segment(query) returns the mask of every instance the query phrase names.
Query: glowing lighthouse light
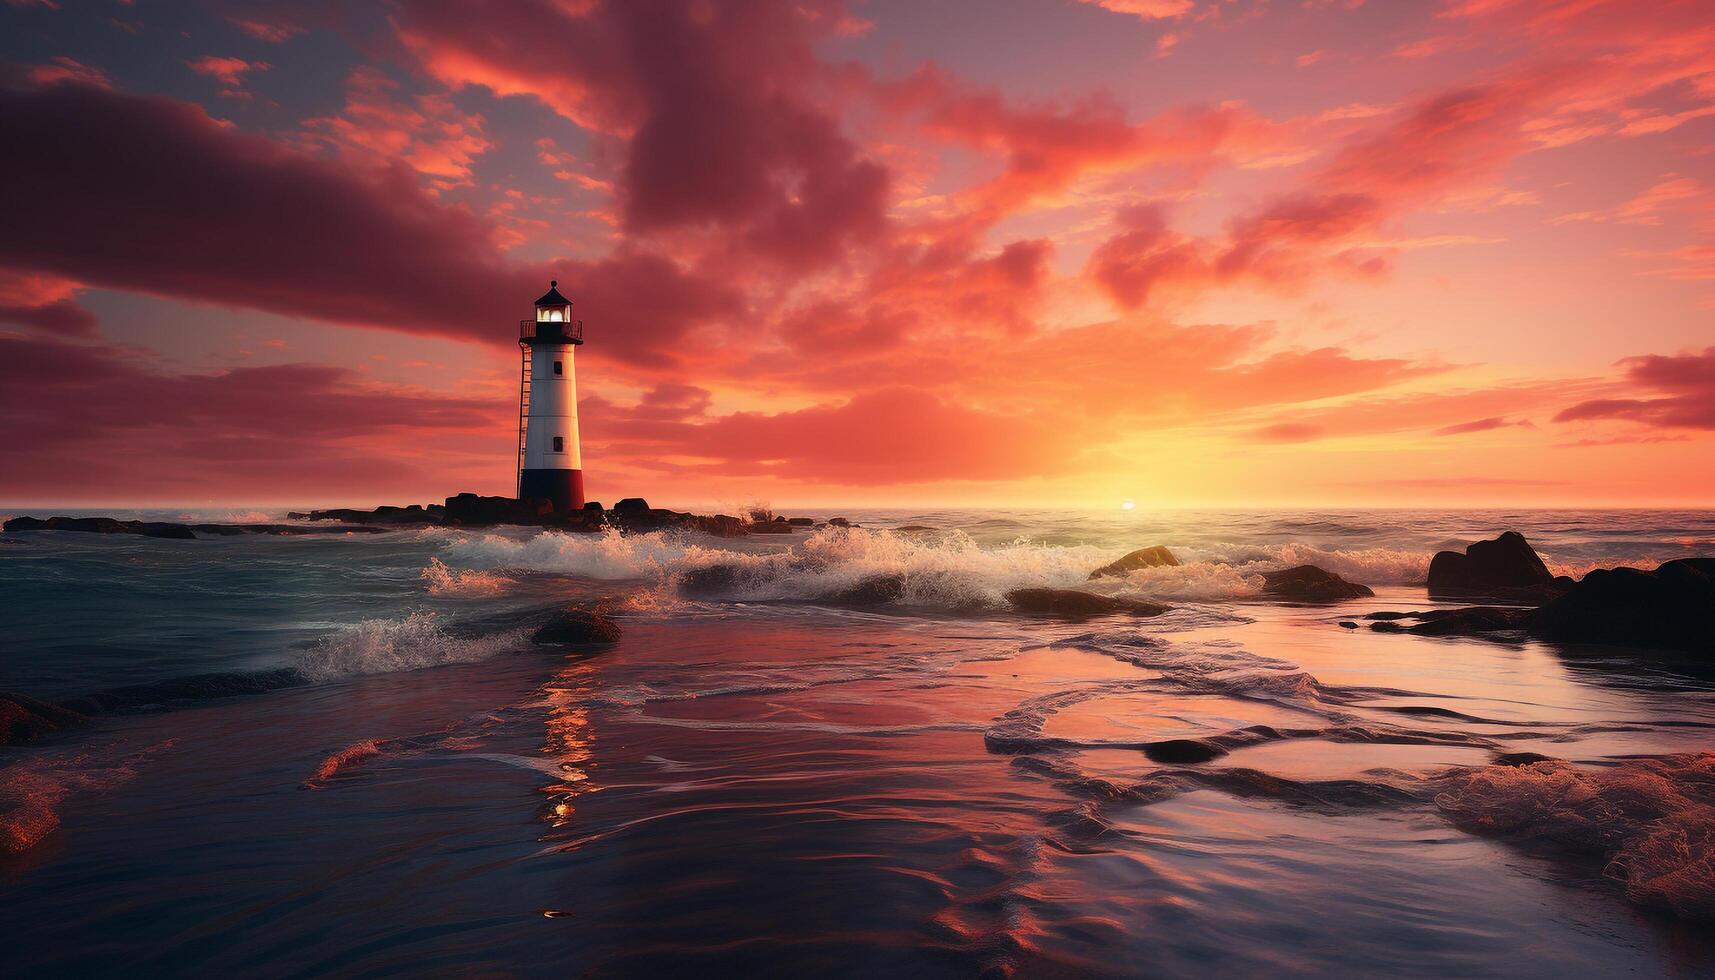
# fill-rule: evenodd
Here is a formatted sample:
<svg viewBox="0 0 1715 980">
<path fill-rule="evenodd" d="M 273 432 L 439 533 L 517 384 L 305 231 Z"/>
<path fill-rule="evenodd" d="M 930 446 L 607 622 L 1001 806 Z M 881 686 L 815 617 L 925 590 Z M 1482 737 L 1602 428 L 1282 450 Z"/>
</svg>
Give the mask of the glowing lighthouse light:
<svg viewBox="0 0 1715 980">
<path fill-rule="evenodd" d="M 557 511 L 581 509 L 585 500 L 579 440 L 573 351 L 583 343 L 581 321 L 571 318 L 571 302 L 558 291 L 556 279 L 548 292 L 535 302 L 535 318 L 521 321 L 520 346 L 522 353 L 518 477 L 518 498 L 544 498 L 552 501 Z"/>
</svg>

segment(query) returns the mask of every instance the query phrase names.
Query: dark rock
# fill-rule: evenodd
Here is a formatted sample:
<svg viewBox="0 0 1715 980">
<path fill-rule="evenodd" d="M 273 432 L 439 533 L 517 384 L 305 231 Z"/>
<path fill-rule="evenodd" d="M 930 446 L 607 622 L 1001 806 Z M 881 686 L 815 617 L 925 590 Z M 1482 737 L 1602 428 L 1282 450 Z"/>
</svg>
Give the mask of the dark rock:
<svg viewBox="0 0 1715 980">
<path fill-rule="evenodd" d="M 743 571 L 740 566 L 729 564 L 715 564 L 685 571 L 678 578 L 678 588 L 684 594 L 694 596 L 705 596 L 731 592 L 742 581 Z"/>
<path fill-rule="evenodd" d="M 32 742 L 47 734 L 86 723 L 89 719 L 83 714 L 21 694 L 0 691 L 0 746 Z"/>
<path fill-rule="evenodd" d="M 1349 620 L 1341 621 L 1337 624 L 1342 628 L 1354 630 L 1360 628 L 1359 623 Z"/>
<path fill-rule="evenodd" d="M 780 523 L 788 523 L 787 517 L 777 515 L 773 517 L 773 522 Z"/>
<path fill-rule="evenodd" d="M 117 534 L 130 534 L 156 538 L 177 539 L 195 539 L 195 535 L 188 525 L 163 522 L 122 521 L 107 517 L 75 518 L 57 515 L 44 520 L 25 516 L 5 521 L 4 528 L 7 532 L 51 530 L 90 533 Z"/>
<path fill-rule="evenodd" d="M 612 510 L 621 513 L 629 513 L 642 512 L 651 510 L 645 498 L 625 498 L 618 501 Z"/>
<path fill-rule="evenodd" d="M 1019 612 L 1075 619 L 1124 613 L 1139 616 L 1154 616 L 1169 611 L 1170 607 L 1148 602 L 1111 597 L 1076 590 L 1043 588 L 1025 588 L 1007 592 L 1005 598 Z"/>
<path fill-rule="evenodd" d="M 472 493 L 462 493 L 446 499 L 445 510 L 445 523 L 460 525 L 492 525 L 496 524 L 539 525 L 554 522 L 556 514 L 553 502 L 545 498 L 530 498 L 520 499 L 496 496 L 482 496 Z"/>
<path fill-rule="evenodd" d="M 1412 612 L 1375 613 L 1365 618 L 1372 619 L 1371 629 L 1380 632 L 1442 637 L 1479 636 L 1490 633 L 1523 631 L 1530 610 L 1524 608 L 1481 606 L 1453 609 L 1441 609 Z"/>
<path fill-rule="evenodd" d="M 813 526 L 815 522 L 813 518 L 799 517 L 788 519 L 788 523 L 795 527 L 804 527 Z"/>
<path fill-rule="evenodd" d="M 842 517 L 833 517 L 828 520 L 829 526 L 842 527 L 848 527 L 853 526 L 849 519 Z"/>
<path fill-rule="evenodd" d="M 539 644 L 576 644 L 613 643 L 621 638 L 622 632 L 619 626 L 606 616 L 596 612 L 580 609 L 566 609 L 555 614 L 532 637 L 532 641 Z"/>
<path fill-rule="evenodd" d="M 727 538 L 745 536 L 753 530 L 743 521 L 736 517 L 725 515 L 704 516 L 686 515 L 689 519 L 684 523 L 688 526 L 713 536 Z"/>
<path fill-rule="evenodd" d="M 1169 764 L 1193 764 L 1206 762 L 1229 754 L 1228 750 L 1204 741 L 1191 739 L 1172 739 L 1149 744 L 1143 747 L 1143 753 L 1152 761 Z"/>
<path fill-rule="evenodd" d="M 828 601 L 836 604 L 858 606 L 875 606 L 897 601 L 905 594 L 905 577 L 903 573 L 888 573 L 870 577 L 827 597 Z"/>
<path fill-rule="evenodd" d="M 1527 616 L 1524 623 L 1533 635 L 1562 642 L 1617 644 L 1715 654 L 1715 558 L 1689 558 L 1665 562 L 1653 571 L 1625 568 L 1592 571 L 1562 595 Z"/>
<path fill-rule="evenodd" d="M 336 521 L 347 524 L 365 525 L 370 524 L 438 524 L 446 519 L 446 508 L 441 505 L 414 505 L 405 507 L 382 506 L 369 511 L 345 508 L 288 513 L 287 518 L 294 520 L 319 521 Z M 474 498 L 475 494 L 463 494 L 459 496 Z"/>
<path fill-rule="evenodd" d="M 1431 595 L 1471 595 L 1494 596 L 1498 590 L 1540 588 L 1554 584 L 1554 576 L 1519 532 L 1509 531 L 1492 540 L 1480 541 L 1469 545 L 1464 554 L 1450 551 L 1439 552 L 1433 557 L 1428 576 L 1428 590 Z"/>
<path fill-rule="evenodd" d="M 785 534 L 790 535 L 793 531 L 793 526 L 780 519 L 767 522 L 749 524 L 747 530 L 752 534 Z"/>
<path fill-rule="evenodd" d="M 1109 576 L 1123 576 L 1133 570 L 1142 568 L 1172 566 L 1178 566 L 1180 563 L 1170 550 L 1163 546 L 1153 546 L 1146 548 L 1132 551 L 1119 559 L 1092 572 L 1088 578 L 1093 579 Z"/>
<path fill-rule="evenodd" d="M 605 510 L 605 509 L 600 501 L 588 501 L 583 505 L 583 510 L 600 512 Z"/>
<path fill-rule="evenodd" d="M 1312 565 L 1304 565 L 1278 571 L 1264 573 L 1264 594 L 1272 597 L 1311 603 L 1324 603 L 1373 596 L 1374 592 L 1366 586 L 1349 582 L 1339 576 Z"/>
<path fill-rule="evenodd" d="M 244 672 L 210 672 L 118 687 L 65 701 L 61 706 L 88 715 L 130 711 L 177 703 L 198 702 L 262 694 L 308 683 L 306 676 L 294 668 L 277 668 L 272 670 Z"/>
</svg>

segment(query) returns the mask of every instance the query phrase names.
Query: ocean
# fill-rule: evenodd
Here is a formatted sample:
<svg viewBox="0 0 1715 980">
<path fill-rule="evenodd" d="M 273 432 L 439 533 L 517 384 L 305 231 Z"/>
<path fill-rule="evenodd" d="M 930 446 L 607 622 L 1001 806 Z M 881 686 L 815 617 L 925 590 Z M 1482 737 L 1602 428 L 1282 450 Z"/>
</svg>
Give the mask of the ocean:
<svg viewBox="0 0 1715 980">
<path fill-rule="evenodd" d="M 239 973 L 247 975 L 1424 976 L 1714 975 L 1715 673 L 1632 650 L 1374 633 L 1366 613 L 1434 607 L 1423 586 L 1432 553 L 1521 530 L 1557 574 L 1715 554 L 1715 513 L 1648 511 L 841 511 L 858 525 L 726 540 L 679 532 L 618 536 L 433 528 L 366 534 L 168 540 L 61 532 L 8 533 L 0 547 L 0 690 L 106 707 L 93 725 L 0 750 L 0 943 L 10 975 Z M 1081 588 L 1172 605 L 1164 616 L 1062 622 L 1015 615 L 1001 596 L 1026 586 Z M 1374 588 L 1377 596 L 1321 607 L 1263 598 L 1260 572 L 1308 562 Z M 626 632 L 616 645 L 570 650 L 529 643 L 547 613 L 570 602 L 606 608 Z M 1183 564 L 1090 583 L 1090 571 L 1132 549 L 1165 544 Z M 715 565 L 736 567 L 719 594 L 685 594 L 686 576 Z M 856 587 L 883 574 L 904 577 L 884 601 L 853 605 Z M 1198 762 L 1175 758 L 1172 747 L 1214 738 L 1229 751 Z M 1562 761 L 1521 768 L 1520 752 Z"/>
</svg>

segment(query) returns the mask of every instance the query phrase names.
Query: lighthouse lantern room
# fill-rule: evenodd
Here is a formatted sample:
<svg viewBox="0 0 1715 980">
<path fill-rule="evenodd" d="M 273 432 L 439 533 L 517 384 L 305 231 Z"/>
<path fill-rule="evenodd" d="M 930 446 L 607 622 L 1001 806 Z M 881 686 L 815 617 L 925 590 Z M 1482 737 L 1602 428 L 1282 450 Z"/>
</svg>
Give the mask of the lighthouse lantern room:
<svg viewBox="0 0 1715 980">
<path fill-rule="evenodd" d="M 558 511 L 581 509 L 585 501 L 581 464 L 573 351 L 583 343 L 581 321 L 571 319 L 571 301 L 559 292 L 555 279 L 549 291 L 535 302 L 535 318 L 521 321 L 519 342 L 522 356 L 517 494 L 520 499 L 549 499 Z"/>
</svg>

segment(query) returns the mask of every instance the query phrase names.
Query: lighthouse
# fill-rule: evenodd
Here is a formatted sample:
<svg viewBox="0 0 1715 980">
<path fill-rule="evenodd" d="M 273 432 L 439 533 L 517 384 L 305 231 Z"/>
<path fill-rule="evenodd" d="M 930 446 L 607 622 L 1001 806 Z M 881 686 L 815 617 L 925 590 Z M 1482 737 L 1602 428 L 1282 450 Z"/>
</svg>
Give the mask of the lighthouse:
<svg viewBox="0 0 1715 980">
<path fill-rule="evenodd" d="M 583 342 L 581 321 L 571 318 L 571 301 L 561 294 L 554 279 L 547 293 L 535 301 L 535 317 L 521 321 L 519 342 L 522 356 L 517 497 L 549 499 L 560 512 L 583 508 L 585 500 L 578 429 L 577 402 L 573 352 Z"/>
</svg>

